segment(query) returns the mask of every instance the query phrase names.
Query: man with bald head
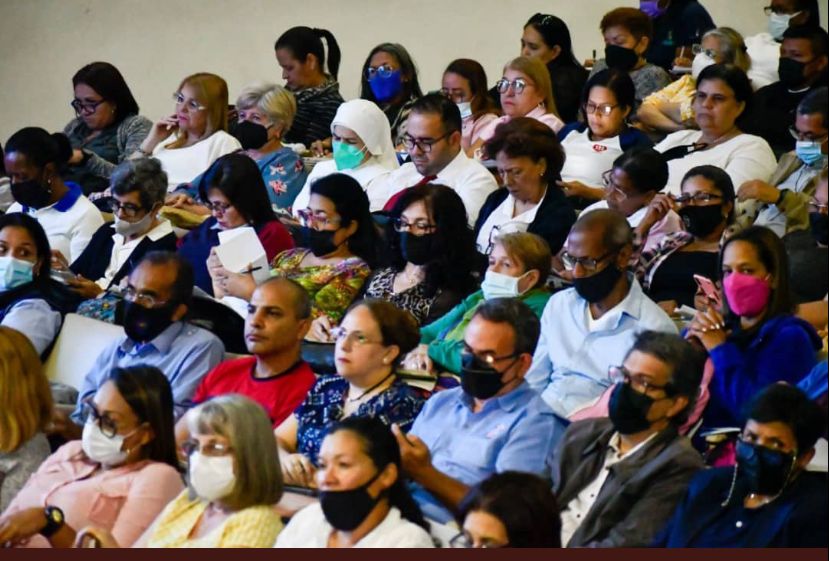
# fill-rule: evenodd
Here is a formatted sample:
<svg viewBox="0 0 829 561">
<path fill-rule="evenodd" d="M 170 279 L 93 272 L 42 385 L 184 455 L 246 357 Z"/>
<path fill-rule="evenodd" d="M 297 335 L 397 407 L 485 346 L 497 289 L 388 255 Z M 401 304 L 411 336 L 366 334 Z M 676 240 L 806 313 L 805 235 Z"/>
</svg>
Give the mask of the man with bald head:
<svg viewBox="0 0 829 561">
<path fill-rule="evenodd" d="M 291 414 L 302 402 L 315 381 L 315 376 L 309 365 L 302 360 L 300 355 L 301 343 L 310 328 L 311 303 L 307 293 L 297 282 L 276 276 L 258 286 L 254 292 L 249 303 L 244 332 L 247 349 L 253 356 L 229 360 L 220 364 L 204 378 L 193 399 L 196 405 L 216 396 L 233 393 L 244 395 L 263 405 L 275 428 Z M 186 436 L 186 423 L 180 421 L 177 426 L 177 441 Z"/>
<path fill-rule="evenodd" d="M 645 330 L 676 333 L 677 329 L 666 313 L 647 297 L 627 267 L 632 251 L 633 233 L 625 217 L 617 211 L 602 209 L 585 214 L 575 223 L 568 236 L 562 257 L 565 267 L 572 275 L 573 287 L 554 294 L 547 303 L 541 319 L 541 335 L 526 379 L 560 417 L 569 417 L 580 410 L 593 404 L 611 384 L 609 368 L 621 365 L 637 334 Z"/>
</svg>

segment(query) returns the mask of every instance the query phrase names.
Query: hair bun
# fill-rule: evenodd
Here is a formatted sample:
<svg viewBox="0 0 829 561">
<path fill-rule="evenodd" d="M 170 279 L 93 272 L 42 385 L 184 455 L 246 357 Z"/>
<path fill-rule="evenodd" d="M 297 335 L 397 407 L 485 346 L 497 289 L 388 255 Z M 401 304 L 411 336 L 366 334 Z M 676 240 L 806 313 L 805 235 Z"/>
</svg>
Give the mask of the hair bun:
<svg viewBox="0 0 829 561">
<path fill-rule="evenodd" d="M 50 135 L 56 146 L 56 154 L 57 164 L 62 165 L 68 163 L 73 154 L 73 148 L 68 138 L 64 133 L 57 132 Z"/>
</svg>

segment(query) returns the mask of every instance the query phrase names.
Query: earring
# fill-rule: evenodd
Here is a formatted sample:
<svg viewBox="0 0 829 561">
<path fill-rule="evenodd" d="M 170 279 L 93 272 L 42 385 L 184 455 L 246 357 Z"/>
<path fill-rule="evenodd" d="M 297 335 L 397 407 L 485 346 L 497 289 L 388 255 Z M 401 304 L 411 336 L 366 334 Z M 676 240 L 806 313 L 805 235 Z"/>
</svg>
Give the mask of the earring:
<svg viewBox="0 0 829 561">
<path fill-rule="evenodd" d="M 382 362 L 387 365 L 388 363 L 389 365 L 389 360 L 388 358 L 384 358 Z"/>
</svg>

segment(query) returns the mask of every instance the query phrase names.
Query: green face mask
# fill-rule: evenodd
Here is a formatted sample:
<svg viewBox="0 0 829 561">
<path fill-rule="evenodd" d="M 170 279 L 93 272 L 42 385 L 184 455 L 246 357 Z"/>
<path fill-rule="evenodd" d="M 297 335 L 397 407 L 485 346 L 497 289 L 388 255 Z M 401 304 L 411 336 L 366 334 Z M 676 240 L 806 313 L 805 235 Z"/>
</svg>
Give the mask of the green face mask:
<svg viewBox="0 0 829 561">
<path fill-rule="evenodd" d="M 333 157 L 339 171 L 353 169 L 359 166 L 363 159 L 363 152 L 365 148 L 361 149 L 354 145 L 345 143 L 340 141 L 333 141 Z"/>
</svg>

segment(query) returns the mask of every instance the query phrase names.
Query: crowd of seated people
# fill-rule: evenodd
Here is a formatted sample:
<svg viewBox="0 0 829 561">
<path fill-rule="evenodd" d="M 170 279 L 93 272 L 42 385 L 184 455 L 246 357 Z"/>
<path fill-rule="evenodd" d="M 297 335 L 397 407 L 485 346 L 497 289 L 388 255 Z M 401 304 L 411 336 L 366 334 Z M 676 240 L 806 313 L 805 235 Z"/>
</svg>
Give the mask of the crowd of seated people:
<svg viewBox="0 0 829 561">
<path fill-rule="evenodd" d="M 339 86 L 343 46 L 328 29 L 300 26 L 283 31 L 274 44 L 273 74 L 246 84 L 230 84 L 214 73 L 194 72 L 173 93 L 175 112 L 152 120 L 141 114 L 125 75 L 107 61 L 87 64 L 72 77 L 74 118 L 57 133 L 29 125 L 4 139 L 0 161 L 0 547 L 325 547 L 827 547 L 827 262 L 827 158 L 829 139 L 827 32 L 819 27 L 816 1 L 770 0 L 767 31 L 718 26 L 699 0 L 642 1 L 637 7 L 616 7 L 598 21 L 605 56 L 578 63 L 566 19 L 552 14 L 532 14 L 500 75 L 488 78 L 481 61 L 453 56 L 441 62 L 439 82 L 425 84 L 412 52 L 397 42 L 381 42 L 365 55 L 358 99 L 345 100 Z"/>
</svg>

